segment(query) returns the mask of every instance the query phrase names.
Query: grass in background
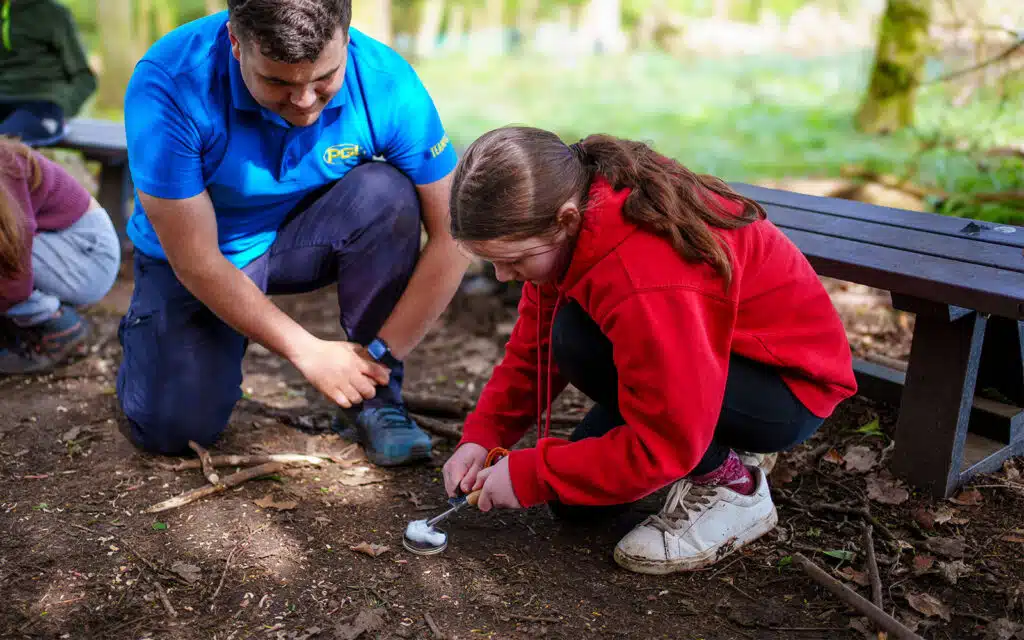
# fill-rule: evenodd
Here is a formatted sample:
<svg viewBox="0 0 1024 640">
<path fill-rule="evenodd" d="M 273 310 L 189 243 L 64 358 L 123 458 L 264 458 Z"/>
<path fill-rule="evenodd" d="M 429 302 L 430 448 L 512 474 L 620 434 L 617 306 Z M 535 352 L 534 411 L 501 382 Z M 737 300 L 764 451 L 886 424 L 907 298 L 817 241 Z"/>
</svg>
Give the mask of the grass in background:
<svg viewBox="0 0 1024 640">
<path fill-rule="evenodd" d="M 960 110 L 950 107 L 950 87 L 924 86 L 918 97 L 915 130 L 884 137 L 864 135 L 853 129 L 853 114 L 862 95 L 871 56 L 867 54 L 808 59 L 779 56 L 686 61 L 659 54 L 622 57 L 563 59 L 524 57 L 486 58 L 474 61 L 459 57 L 440 57 L 419 62 L 416 68 L 430 91 L 454 142 L 463 147 L 488 129 L 509 124 L 527 124 L 553 130 L 569 142 L 598 131 L 645 141 L 696 171 L 710 173 L 727 180 L 748 181 L 771 178 L 839 176 L 843 167 L 857 164 L 883 173 L 903 175 L 909 163 L 916 160 L 919 170 L 915 182 L 953 194 L 1024 189 L 1024 162 L 994 158 L 981 163 L 971 154 L 941 146 L 922 154 L 920 140 L 935 134 L 973 148 L 986 148 L 1024 140 L 1024 90 L 1002 103 L 992 90 L 981 94 Z M 995 221 L 1024 222 L 1024 212 L 997 204 L 979 206 L 960 196 L 934 203 L 934 210 Z"/>
</svg>

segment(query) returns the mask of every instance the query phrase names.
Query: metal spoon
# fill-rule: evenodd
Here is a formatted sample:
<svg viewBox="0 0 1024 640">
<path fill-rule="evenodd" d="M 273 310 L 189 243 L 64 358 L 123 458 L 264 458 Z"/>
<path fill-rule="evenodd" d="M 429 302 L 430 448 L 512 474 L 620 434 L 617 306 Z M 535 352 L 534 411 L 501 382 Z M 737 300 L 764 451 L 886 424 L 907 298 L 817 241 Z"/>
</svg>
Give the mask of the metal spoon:
<svg viewBox="0 0 1024 640">
<path fill-rule="evenodd" d="M 469 494 L 450 500 L 450 508 L 434 518 L 410 522 L 403 536 L 403 546 L 412 553 L 419 555 L 433 555 L 445 551 L 448 541 L 448 534 L 435 528 L 437 524 L 467 505 L 475 506 L 479 498 L 480 489 Z"/>
</svg>

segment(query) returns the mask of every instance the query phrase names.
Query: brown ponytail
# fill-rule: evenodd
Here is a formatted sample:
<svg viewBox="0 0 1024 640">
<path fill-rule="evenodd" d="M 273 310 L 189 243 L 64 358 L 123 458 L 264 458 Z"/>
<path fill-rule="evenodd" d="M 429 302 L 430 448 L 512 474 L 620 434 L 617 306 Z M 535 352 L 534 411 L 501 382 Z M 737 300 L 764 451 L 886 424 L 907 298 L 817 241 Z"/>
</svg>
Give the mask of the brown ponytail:
<svg viewBox="0 0 1024 640">
<path fill-rule="evenodd" d="M 12 195 L 0 180 L 0 277 L 11 278 L 18 276 L 23 272 L 27 249 L 25 241 L 24 214 L 19 208 Z M 5 176 L 27 180 L 31 190 L 35 190 L 41 181 L 40 170 L 30 148 L 12 139 L 0 137 L 0 177 Z M 17 155 L 23 156 L 28 161 L 24 164 L 18 160 Z M 23 165 L 27 165 L 27 175 Z"/>
<path fill-rule="evenodd" d="M 728 250 L 712 229 L 737 229 L 767 215 L 759 204 L 734 192 L 720 178 L 695 174 L 681 164 L 658 153 L 646 144 L 605 135 L 592 135 L 568 147 L 552 132 L 528 127 L 506 127 L 490 131 L 470 145 L 455 171 L 451 194 L 452 234 L 457 240 L 478 241 L 539 236 L 556 231 L 558 208 L 576 195 L 584 208 L 590 183 L 596 174 L 605 177 L 614 189 L 631 188 L 623 209 L 624 216 L 644 229 L 669 239 L 678 253 L 686 260 L 704 262 L 712 266 L 727 283 L 731 282 L 732 267 Z M 739 214 L 728 211 L 718 198 L 744 204 Z"/>
</svg>

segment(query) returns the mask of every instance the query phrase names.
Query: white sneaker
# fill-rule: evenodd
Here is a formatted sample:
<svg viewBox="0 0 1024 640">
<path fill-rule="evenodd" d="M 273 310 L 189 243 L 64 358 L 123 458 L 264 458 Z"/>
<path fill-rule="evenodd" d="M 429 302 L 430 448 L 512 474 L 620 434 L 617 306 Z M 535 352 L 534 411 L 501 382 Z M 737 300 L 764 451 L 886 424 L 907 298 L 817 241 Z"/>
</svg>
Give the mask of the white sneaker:
<svg viewBox="0 0 1024 640">
<path fill-rule="evenodd" d="M 778 453 L 770 453 L 766 454 L 741 451 L 737 450 L 736 453 L 744 464 L 749 467 L 758 467 L 764 470 L 765 475 L 769 475 L 777 462 L 778 458 Z"/>
<path fill-rule="evenodd" d="M 759 468 L 752 468 L 756 491 L 750 496 L 740 494 L 726 487 L 695 485 L 685 479 L 678 481 L 670 490 L 664 506 L 659 514 L 649 517 L 618 542 L 614 551 L 614 559 L 623 568 L 640 573 L 659 575 L 682 571 L 691 571 L 711 565 L 746 544 L 772 530 L 777 525 L 777 513 L 771 498 L 765 472 Z"/>
</svg>

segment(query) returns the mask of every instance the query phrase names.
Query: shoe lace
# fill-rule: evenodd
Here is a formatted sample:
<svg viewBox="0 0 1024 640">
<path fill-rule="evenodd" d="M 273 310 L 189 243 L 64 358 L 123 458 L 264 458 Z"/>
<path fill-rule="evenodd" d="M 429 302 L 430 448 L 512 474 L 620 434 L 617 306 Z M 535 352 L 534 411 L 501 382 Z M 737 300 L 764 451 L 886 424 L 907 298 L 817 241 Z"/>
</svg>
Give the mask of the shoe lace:
<svg viewBox="0 0 1024 640">
<path fill-rule="evenodd" d="M 718 487 L 711 485 L 696 485 L 687 480 L 680 480 L 670 489 L 663 507 L 659 513 L 648 517 L 643 524 L 652 526 L 663 532 L 668 532 L 676 530 L 692 516 L 700 514 L 714 503 Z"/>
<path fill-rule="evenodd" d="M 384 428 L 391 429 L 408 429 L 412 427 L 412 422 L 404 408 L 388 406 L 376 409 L 375 413 L 375 417 Z"/>
</svg>

